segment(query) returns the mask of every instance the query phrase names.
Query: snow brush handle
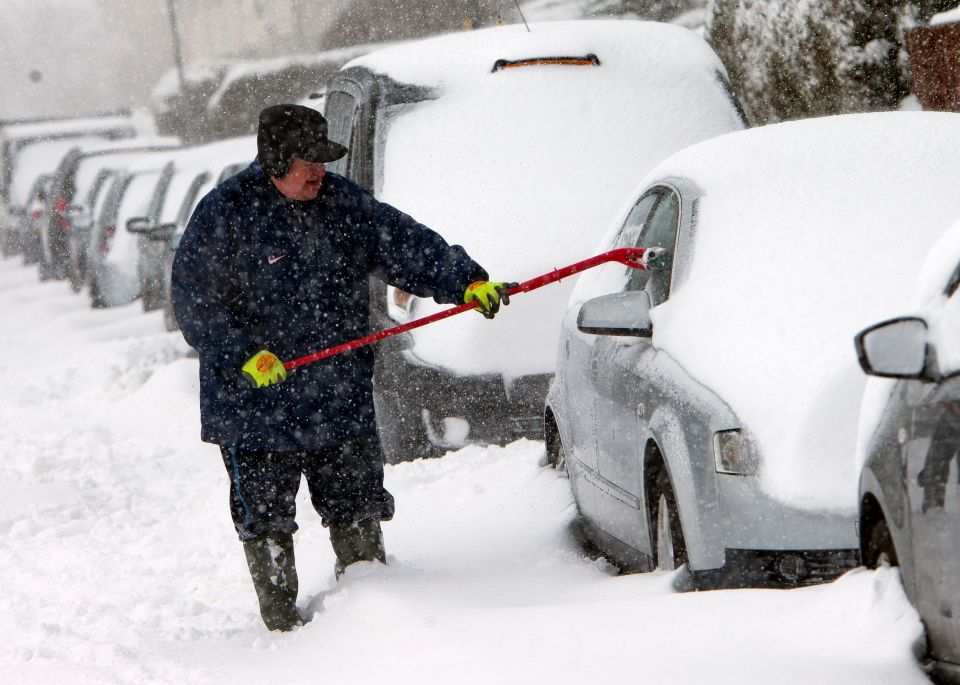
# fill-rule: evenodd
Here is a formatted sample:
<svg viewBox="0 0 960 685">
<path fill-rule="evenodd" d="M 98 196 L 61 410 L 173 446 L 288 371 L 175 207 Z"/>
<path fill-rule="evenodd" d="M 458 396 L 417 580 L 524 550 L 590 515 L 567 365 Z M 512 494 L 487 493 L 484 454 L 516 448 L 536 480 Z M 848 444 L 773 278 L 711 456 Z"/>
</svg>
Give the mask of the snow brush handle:
<svg viewBox="0 0 960 685">
<path fill-rule="evenodd" d="M 641 270 L 648 269 L 650 262 L 663 254 L 663 248 L 618 248 L 552 271 L 521 283 L 508 290 L 510 296 L 531 291 L 602 264 L 615 262 Z M 475 303 L 465 303 L 416 320 L 304 356 L 284 363 L 284 369 L 289 370 L 368 345 L 410 330 L 431 324 L 450 317 L 476 308 Z"/>
</svg>

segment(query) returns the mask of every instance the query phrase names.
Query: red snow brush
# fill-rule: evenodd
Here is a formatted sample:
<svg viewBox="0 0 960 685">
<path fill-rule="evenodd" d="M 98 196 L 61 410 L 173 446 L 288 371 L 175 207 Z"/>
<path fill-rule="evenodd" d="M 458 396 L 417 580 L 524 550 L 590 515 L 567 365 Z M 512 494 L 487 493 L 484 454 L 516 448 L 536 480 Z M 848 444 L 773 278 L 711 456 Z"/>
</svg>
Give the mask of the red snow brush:
<svg viewBox="0 0 960 685">
<path fill-rule="evenodd" d="M 509 297 L 529 292 L 602 264 L 616 262 L 637 269 L 650 269 L 655 260 L 666 252 L 663 248 L 618 248 L 549 272 L 521 283 L 509 289 Z M 477 305 L 471 301 L 416 320 L 310 354 L 284 363 L 285 370 L 289 370 L 377 342 L 410 330 L 431 324 L 458 314 L 476 309 Z"/>
</svg>

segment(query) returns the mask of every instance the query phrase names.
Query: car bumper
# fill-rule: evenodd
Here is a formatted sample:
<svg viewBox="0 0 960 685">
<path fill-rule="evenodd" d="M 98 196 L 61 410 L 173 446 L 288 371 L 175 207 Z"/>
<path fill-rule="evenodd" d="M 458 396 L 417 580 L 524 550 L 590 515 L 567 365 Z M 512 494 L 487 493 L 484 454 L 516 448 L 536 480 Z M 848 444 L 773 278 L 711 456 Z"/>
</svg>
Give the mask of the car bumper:
<svg viewBox="0 0 960 685">
<path fill-rule="evenodd" d="M 378 349 L 375 380 L 375 391 L 396 393 L 402 402 L 419 407 L 430 441 L 438 447 L 455 448 L 472 443 L 503 442 L 523 437 L 543 439 L 543 408 L 552 374 L 537 374 L 506 380 L 501 375 L 459 375 L 449 370 L 425 365 L 396 343 Z M 453 431 L 446 419 L 459 419 Z M 467 422 L 469 430 L 464 432 L 463 420 Z"/>
<path fill-rule="evenodd" d="M 833 580 L 860 564 L 859 551 L 854 549 L 820 550 L 784 550 L 780 551 L 737 549 L 725 549 L 725 565 L 716 569 L 690 572 L 695 589 L 744 588 L 779 588 L 812 585 Z"/>
</svg>

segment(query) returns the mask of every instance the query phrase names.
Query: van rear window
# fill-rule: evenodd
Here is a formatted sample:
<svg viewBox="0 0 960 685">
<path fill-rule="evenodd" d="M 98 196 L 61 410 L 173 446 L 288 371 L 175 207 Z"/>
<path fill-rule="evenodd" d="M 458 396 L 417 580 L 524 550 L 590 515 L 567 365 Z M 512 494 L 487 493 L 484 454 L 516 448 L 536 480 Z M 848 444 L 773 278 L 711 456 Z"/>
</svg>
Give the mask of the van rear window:
<svg viewBox="0 0 960 685">
<path fill-rule="evenodd" d="M 499 59 L 494 64 L 492 73 L 502 70 L 529 66 L 550 65 L 585 66 L 600 66 L 600 60 L 596 54 L 591 53 L 583 56 L 558 56 L 536 57 L 514 60 Z"/>
</svg>

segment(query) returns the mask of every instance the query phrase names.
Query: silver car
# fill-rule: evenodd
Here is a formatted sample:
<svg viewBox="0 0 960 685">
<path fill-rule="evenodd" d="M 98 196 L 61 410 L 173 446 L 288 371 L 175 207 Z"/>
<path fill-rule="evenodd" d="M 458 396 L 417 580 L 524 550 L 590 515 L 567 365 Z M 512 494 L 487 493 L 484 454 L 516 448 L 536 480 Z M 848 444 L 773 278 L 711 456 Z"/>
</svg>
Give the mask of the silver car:
<svg viewBox="0 0 960 685">
<path fill-rule="evenodd" d="M 921 309 L 906 308 L 903 315 L 874 325 L 857 335 L 856 345 L 865 373 L 892 380 L 872 380 L 864 397 L 862 430 L 866 461 L 860 475 L 860 524 L 863 561 L 872 568 L 884 563 L 899 565 L 905 591 L 925 623 L 930 658 L 946 682 L 960 682 L 960 538 L 960 460 L 960 276 L 960 226 L 955 226 L 934 249 L 921 277 L 931 287 L 917 299 L 925 303 Z"/>
<path fill-rule="evenodd" d="M 546 402 L 545 425 L 550 462 L 566 467 L 587 536 L 620 566 L 637 571 L 686 565 L 695 586 L 800 584 L 828 579 L 858 563 L 855 450 L 858 406 L 864 383 L 848 343 L 857 330 L 905 305 L 908 294 L 895 274 L 919 265 L 931 244 L 960 211 L 960 197 L 952 188 L 960 171 L 960 116 L 925 113 L 886 113 L 806 120 L 725 135 L 683 150 L 654 169 L 601 247 L 662 247 L 668 252 L 653 271 L 635 271 L 616 265 L 583 276 L 574 291 L 562 328 L 556 376 Z M 942 154 L 916 154 L 946 146 Z"/>
</svg>

